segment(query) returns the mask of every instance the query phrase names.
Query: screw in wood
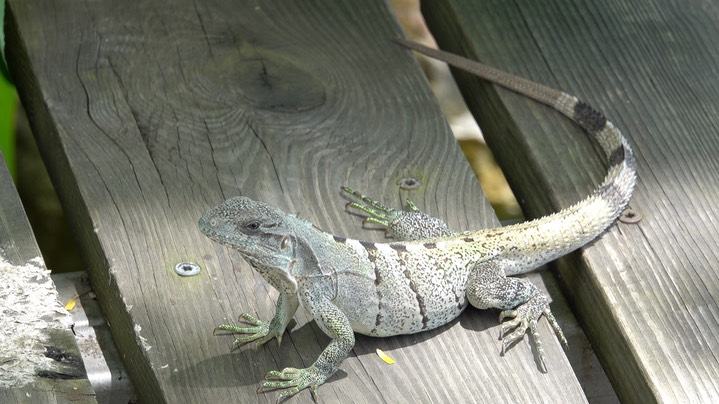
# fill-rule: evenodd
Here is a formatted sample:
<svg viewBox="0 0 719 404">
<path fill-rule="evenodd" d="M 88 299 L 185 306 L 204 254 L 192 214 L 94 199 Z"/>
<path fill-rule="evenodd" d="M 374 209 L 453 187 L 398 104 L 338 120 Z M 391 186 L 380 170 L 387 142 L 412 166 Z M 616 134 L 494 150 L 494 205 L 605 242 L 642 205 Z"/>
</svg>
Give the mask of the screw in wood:
<svg viewBox="0 0 719 404">
<path fill-rule="evenodd" d="M 634 210 L 627 207 L 622 213 L 619 218 L 622 223 L 631 224 L 637 223 L 642 220 L 643 216 L 640 212 Z"/>
<path fill-rule="evenodd" d="M 417 189 L 421 186 L 421 182 L 419 179 L 412 177 L 405 177 L 400 179 L 397 183 L 400 188 L 404 190 L 413 190 Z"/>
<path fill-rule="evenodd" d="M 199 274 L 201 269 L 199 265 L 191 262 L 181 262 L 175 265 L 175 271 L 178 275 L 183 276 L 193 276 Z"/>
</svg>

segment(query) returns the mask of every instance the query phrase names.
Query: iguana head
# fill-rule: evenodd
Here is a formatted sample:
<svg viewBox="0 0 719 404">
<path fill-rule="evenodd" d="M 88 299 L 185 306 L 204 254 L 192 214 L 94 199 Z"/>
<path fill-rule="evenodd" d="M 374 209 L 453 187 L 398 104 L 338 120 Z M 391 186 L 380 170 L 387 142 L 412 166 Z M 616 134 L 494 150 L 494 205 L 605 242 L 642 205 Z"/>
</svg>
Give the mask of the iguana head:
<svg viewBox="0 0 719 404">
<path fill-rule="evenodd" d="M 296 264 L 295 237 L 298 231 L 302 231 L 309 223 L 293 215 L 289 215 L 265 203 L 245 197 L 235 197 L 228 200 L 204 213 L 201 217 L 198 224 L 201 231 L 212 240 L 235 249 L 276 288 L 294 292 L 297 286 L 296 282 L 291 273 L 292 267 Z"/>
</svg>

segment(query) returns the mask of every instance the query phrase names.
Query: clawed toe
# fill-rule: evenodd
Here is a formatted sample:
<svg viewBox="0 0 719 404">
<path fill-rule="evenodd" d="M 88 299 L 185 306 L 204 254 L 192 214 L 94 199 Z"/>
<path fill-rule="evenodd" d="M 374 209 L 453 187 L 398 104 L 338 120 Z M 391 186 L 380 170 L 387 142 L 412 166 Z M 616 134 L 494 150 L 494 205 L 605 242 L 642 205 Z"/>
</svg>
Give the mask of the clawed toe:
<svg viewBox="0 0 719 404">
<path fill-rule="evenodd" d="M 257 393 L 281 389 L 286 389 L 278 395 L 276 403 L 279 403 L 292 396 L 298 393 L 305 388 L 309 388 L 313 401 L 316 401 L 316 391 L 319 385 L 325 381 L 328 375 L 320 371 L 316 367 L 312 366 L 306 369 L 286 368 L 281 371 L 272 371 L 268 372 L 264 380 L 257 389 Z"/>
<path fill-rule="evenodd" d="M 536 348 L 540 368 L 542 372 L 547 372 L 545 355 L 538 328 L 538 321 L 542 314 L 544 314 L 560 341 L 566 346 L 567 342 L 559 325 L 549 309 L 548 304 L 543 296 L 536 296 L 513 310 L 505 310 L 501 312 L 499 316 L 500 326 L 500 338 L 502 341 L 501 353 L 503 356 L 507 349 L 522 338 L 528 330 Z M 511 318 L 509 321 L 503 321 L 507 318 Z"/>
<path fill-rule="evenodd" d="M 221 324 L 215 327 L 213 331 L 213 335 L 217 335 L 217 330 L 230 331 L 228 332 L 242 335 L 236 338 L 233 344 L 232 352 L 246 344 L 256 341 L 256 350 L 271 339 L 276 338 L 280 344 L 284 330 L 276 327 L 271 328 L 271 324 L 267 323 L 248 313 L 243 313 L 239 318 L 240 322 L 250 326 L 242 326 L 227 324 Z"/>
<path fill-rule="evenodd" d="M 350 195 L 355 198 L 359 199 L 362 203 L 352 201 L 345 204 L 345 209 L 349 210 L 353 209 L 369 215 L 363 221 L 363 226 L 370 224 L 378 225 L 384 228 L 388 228 L 390 226 L 390 222 L 399 215 L 401 211 L 394 209 L 368 197 L 353 189 L 348 187 L 341 187 L 342 191 Z"/>
</svg>

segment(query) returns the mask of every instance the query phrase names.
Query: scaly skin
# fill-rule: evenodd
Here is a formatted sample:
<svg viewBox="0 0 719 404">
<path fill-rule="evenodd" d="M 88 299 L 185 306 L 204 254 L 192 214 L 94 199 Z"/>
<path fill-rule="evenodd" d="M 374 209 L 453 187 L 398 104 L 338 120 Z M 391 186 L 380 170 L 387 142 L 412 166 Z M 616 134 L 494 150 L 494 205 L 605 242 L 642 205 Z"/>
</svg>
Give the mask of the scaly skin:
<svg viewBox="0 0 719 404">
<path fill-rule="evenodd" d="M 399 241 L 388 243 L 371 243 L 331 235 L 320 230 L 307 221 L 261 202 L 244 197 L 232 198 L 203 214 L 199 222 L 200 230 L 213 240 L 237 250 L 279 293 L 275 315 L 269 324 L 245 313 L 240 318 L 248 326 L 220 325 L 216 328 L 242 334 L 234 341 L 237 346 L 256 341 L 259 346 L 275 337 L 279 341 L 299 306 L 309 311 L 318 325 L 332 340 L 315 362 L 306 369 L 287 368 L 269 373 L 258 390 L 285 389 L 278 395 L 278 402 L 308 387 L 314 397 L 317 388 L 335 372 L 354 345 L 354 331 L 374 337 L 416 333 L 446 324 L 458 316 L 468 303 L 480 309 L 500 308 L 502 351 L 529 331 L 536 344 L 541 370 L 547 371 L 536 322 L 544 314 L 562 343 L 566 341 L 549 308 L 547 298 L 527 280 L 509 276 L 524 273 L 582 246 L 599 235 L 612 224 L 628 203 L 636 181 L 635 161 L 630 147 L 619 131 L 598 112 L 572 96 L 459 57 L 399 39 L 400 44 L 445 61 L 555 108 L 570 118 L 585 130 L 588 136 L 602 147 L 609 163 L 608 173 L 603 182 L 590 196 L 574 205 L 549 216 L 512 226 L 459 233 L 450 231 L 444 222 L 420 212 L 411 203 L 409 212 L 390 208 L 349 188 L 342 190 L 360 202 L 349 202 L 348 208 L 357 209 L 369 215 L 365 222 L 382 226 Z"/>
</svg>

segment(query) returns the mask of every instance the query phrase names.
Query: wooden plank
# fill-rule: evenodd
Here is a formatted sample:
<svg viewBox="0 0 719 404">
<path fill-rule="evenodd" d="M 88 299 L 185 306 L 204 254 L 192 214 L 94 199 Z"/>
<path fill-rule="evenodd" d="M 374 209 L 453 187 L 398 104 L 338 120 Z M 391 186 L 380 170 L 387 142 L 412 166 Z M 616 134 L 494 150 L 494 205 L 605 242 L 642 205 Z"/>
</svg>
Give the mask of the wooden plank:
<svg viewBox="0 0 719 404">
<path fill-rule="evenodd" d="M 94 390 L 96 400 L 100 403 L 132 404 L 137 402 L 131 380 L 120 358 L 121 357 L 114 343 L 110 329 L 94 294 L 87 275 L 85 271 L 52 274 L 52 279 L 56 287 L 61 302 L 67 302 L 73 299 L 74 306 L 71 311 L 72 317 L 74 322 L 73 331 L 82 354 L 85 370 Z"/>
<path fill-rule="evenodd" d="M 383 1 L 357 3 L 352 1 L 172 2 L 172 7 L 152 1 L 114 2 L 109 0 L 73 2 L 48 1 L 39 6 L 25 1 L 9 0 L 8 59 L 60 199 L 77 233 L 94 287 L 142 402 L 231 402 L 274 401 L 275 394 L 256 394 L 257 382 L 271 369 L 309 366 L 329 341 L 304 312 L 297 317 L 298 325 L 278 349 L 273 342 L 259 350 L 230 351 L 233 337 L 211 335 L 216 324 L 235 320 L 241 312 L 255 312 L 267 320 L 272 314 L 276 293 L 235 253 L 208 241 L 195 227 L 201 211 L 239 193 L 269 202 L 287 211 L 296 212 L 336 234 L 380 240 L 383 235 L 359 230 L 359 219 L 348 217 L 338 187 L 349 184 L 395 206 L 407 195 L 427 212 L 447 218 L 452 228 L 468 228 L 497 223 L 411 55 L 389 41 L 401 33 Z M 541 323 L 550 373 L 540 373 L 527 338 L 500 357 L 496 312 L 470 310 L 458 320 L 433 332 L 380 340 L 358 336 L 353 356 L 344 362 L 340 372 L 319 389 L 320 402 L 406 401 L 467 402 L 586 401 L 548 325 Z M 181 261 L 199 262 L 203 270 L 199 276 L 180 278 L 172 268 Z M 396 183 L 403 178 L 418 178 L 422 185 L 413 192 L 400 191 Z M 394 366 L 385 365 L 373 352 L 380 347 L 398 361 Z M 309 392 L 302 392 L 296 401 L 309 401 Z"/>
<path fill-rule="evenodd" d="M 79 350 L 71 329 L 72 322 L 68 314 L 57 300 L 57 295 L 48 270 L 46 269 L 3 157 L 0 152 L 0 342 L 0 402 L 6 403 L 27 402 L 56 403 L 96 403 L 94 392 L 86 376 Z"/>
<path fill-rule="evenodd" d="M 425 3 L 424 14 L 441 47 L 572 93 L 600 108 L 628 136 L 638 155 L 640 181 L 630 207 L 644 216 L 637 225 L 617 224 L 591 246 L 559 263 L 559 275 L 622 402 L 716 402 L 719 398 L 719 339 L 719 307 L 714 296 L 719 284 L 716 246 L 719 239 L 717 203 L 719 167 L 715 156 L 719 153 L 719 81 L 714 79 L 719 61 L 719 46 L 712 38 L 719 37 L 719 5 L 700 1 L 674 2 L 658 0 L 641 2 L 543 1 L 448 1 Z M 572 203 L 597 184 L 603 173 L 596 154 L 563 118 L 504 91 L 496 91 L 460 73 L 456 76 L 492 147 L 530 217 L 537 216 Z"/>
</svg>

